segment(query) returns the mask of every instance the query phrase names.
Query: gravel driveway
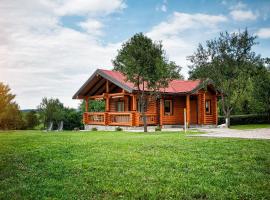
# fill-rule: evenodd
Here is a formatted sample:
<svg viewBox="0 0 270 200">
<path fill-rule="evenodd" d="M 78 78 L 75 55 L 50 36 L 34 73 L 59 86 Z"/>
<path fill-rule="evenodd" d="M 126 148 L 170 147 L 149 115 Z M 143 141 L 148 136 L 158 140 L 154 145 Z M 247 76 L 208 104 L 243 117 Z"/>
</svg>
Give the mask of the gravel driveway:
<svg viewBox="0 0 270 200">
<path fill-rule="evenodd" d="M 212 128 L 208 129 L 200 128 L 199 131 L 206 132 L 205 134 L 193 135 L 192 136 L 211 137 L 233 138 L 239 138 L 258 139 L 270 139 L 270 130 L 269 128 L 265 128 L 248 130 L 241 130 L 222 128 Z"/>
</svg>

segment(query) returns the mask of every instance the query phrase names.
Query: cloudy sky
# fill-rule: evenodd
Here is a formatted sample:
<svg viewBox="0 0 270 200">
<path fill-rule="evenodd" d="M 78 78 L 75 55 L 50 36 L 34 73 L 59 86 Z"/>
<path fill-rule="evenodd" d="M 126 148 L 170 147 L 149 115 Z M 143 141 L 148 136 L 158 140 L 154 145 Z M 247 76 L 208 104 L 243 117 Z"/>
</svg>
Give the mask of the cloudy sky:
<svg viewBox="0 0 270 200">
<path fill-rule="evenodd" d="M 0 81 L 9 85 L 17 96 L 16 100 L 22 109 L 31 108 L 36 108 L 42 97 L 58 97 L 66 106 L 77 107 L 79 101 L 71 99 L 72 95 L 97 68 L 112 69 L 111 61 L 114 57 L 121 44 L 137 32 L 142 32 L 155 40 L 162 40 L 169 59 L 174 61 L 183 67 L 183 74 L 187 77 L 187 65 L 186 56 L 191 55 L 199 43 L 218 36 L 219 32 L 226 30 L 230 32 L 241 30 L 247 27 L 252 34 L 258 35 L 258 45 L 253 49 L 264 57 L 270 56 L 270 0 L 252 1 L 214 0 L 210 1 L 200 0 L 181 1 L 177 0 L 88 0 L 0 0 Z"/>
</svg>

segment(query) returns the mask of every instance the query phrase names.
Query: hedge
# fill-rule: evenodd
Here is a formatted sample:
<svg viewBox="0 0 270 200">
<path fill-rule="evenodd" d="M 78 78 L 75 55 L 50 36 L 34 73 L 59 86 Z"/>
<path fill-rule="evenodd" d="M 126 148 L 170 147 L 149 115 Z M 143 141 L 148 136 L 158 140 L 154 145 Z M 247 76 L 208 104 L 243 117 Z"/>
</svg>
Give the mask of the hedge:
<svg viewBox="0 0 270 200">
<path fill-rule="evenodd" d="M 232 115 L 230 119 L 230 124 L 232 125 L 236 125 L 253 124 L 261 124 L 270 123 L 269 115 L 265 114 L 249 114 L 247 115 Z M 225 117 L 223 116 L 219 116 L 218 119 L 218 124 L 224 124 L 225 122 Z"/>
</svg>

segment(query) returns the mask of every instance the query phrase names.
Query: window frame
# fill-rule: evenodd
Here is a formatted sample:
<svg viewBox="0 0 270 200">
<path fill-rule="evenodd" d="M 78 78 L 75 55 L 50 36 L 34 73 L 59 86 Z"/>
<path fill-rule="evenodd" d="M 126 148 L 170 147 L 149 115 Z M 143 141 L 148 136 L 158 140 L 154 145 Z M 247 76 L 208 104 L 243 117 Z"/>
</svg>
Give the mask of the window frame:
<svg viewBox="0 0 270 200">
<path fill-rule="evenodd" d="M 164 115 L 168 115 L 166 116 L 170 115 L 173 115 L 173 100 L 171 99 L 165 99 L 164 102 Z M 169 100 L 170 110 L 169 112 L 166 112 L 166 107 L 165 109 L 166 105 L 166 101 L 167 103 Z"/>
<path fill-rule="evenodd" d="M 212 103 L 210 99 L 206 99 L 205 101 L 205 113 L 209 115 L 213 114 L 212 113 L 212 109 L 211 106 L 212 108 Z M 207 103 L 209 107 L 209 111 L 206 110 L 208 108 L 206 107 Z"/>
</svg>

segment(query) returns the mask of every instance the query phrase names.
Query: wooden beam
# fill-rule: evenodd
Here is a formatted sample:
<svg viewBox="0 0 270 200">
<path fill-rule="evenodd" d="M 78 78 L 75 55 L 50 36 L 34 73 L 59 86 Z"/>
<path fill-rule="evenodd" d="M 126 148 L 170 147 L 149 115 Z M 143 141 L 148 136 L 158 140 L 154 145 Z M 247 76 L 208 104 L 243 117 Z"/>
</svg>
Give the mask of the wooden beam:
<svg viewBox="0 0 270 200">
<path fill-rule="evenodd" d="M 105 111 L 108 112 L 109 112 L 110 108 L 109 104 L 110 105 L 109 103 L 110 99 L 110 98 L 108 94 L 106 94 L 106 98 L 105 96 L 106 100 Z"/>
<path fill-rule="evenodd" d="M 90 95 L 91 95 L 90 92 L 92 89 L 92 87 L 96 85 L 101 79 L 101 78 L 96 76 L 94 80 L 93 78 L 93 83 L 92 84 L 88 84 L 90 85 L 86 87 L 90 87 L 87 89 L 87 92 L 83 94 Z"/>
<path fill-rule="evenodd" d="M 201 100 L 202 102 L 201 94 L 198 94 L 197 97 L 197 108 L 198 114 L 197 112 L 198 118 L 198 124 L 201 125 L 202 121 L 202 119 L 201 114 L 202 116 L 201 112 L 202 108 L 201 109 L 202 105 L 202 104 Z"/>
<path fill-rule="evenodd" d="M 106 93 L 109 93 L 109 82 L 110 81 L 106 80 Z"/>
<path fill-rule="evenodd" d="M 203 92 L 202 97 L 202 124 L 205 124 L 205 95 L 206 97 L 205 92 Z"/>
<path fill-rule="evenodd" d="M 120 96 L 123 97 L 125 94 L 121 92 L 122 93 L 115 93 L 107 94 L 111 97 Z"/>
<path fill-rule="evenodd" d="M 100 88 L 101 87 L 105 84 L 106 80 L 105 79 L 101 79 L 93 88 L 91 91 L 92 91 L 90 95 L 95 95 Z"/>
<path fill-rule="evenodd" d="M 190 124 L 190 95 L 186 95 L 186 110 L 187 114 L 186 112 L 187 122 L 188 127 Z"/>
<path fill-rule="evenodd" d="M 88 97 L 85 97 L 85 112 L 88 112 L 89 110 L 88 103 L 89 105 Z"/>
<path fill-rule="evenodd" d="M 164 108 L 164 100 L 162 97 L 160 100 L 160 126 L 162 127 L 163 126 L 163 122 Z"/>
<path fill-rule="evenodd" d="M 96 95 L 88 97 L 91 99 L 103 99 L 104 98 L 104 94 L 100 95 Z"/>
<path fill-rule="evenodd" d="M 134 94 L 132 94 L 132 111 L 136 111 L 136 106 L 137 108 L 136 104 L 137 106 L 137 102 L 136 95 Z"/>
</svg>

